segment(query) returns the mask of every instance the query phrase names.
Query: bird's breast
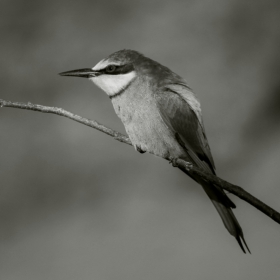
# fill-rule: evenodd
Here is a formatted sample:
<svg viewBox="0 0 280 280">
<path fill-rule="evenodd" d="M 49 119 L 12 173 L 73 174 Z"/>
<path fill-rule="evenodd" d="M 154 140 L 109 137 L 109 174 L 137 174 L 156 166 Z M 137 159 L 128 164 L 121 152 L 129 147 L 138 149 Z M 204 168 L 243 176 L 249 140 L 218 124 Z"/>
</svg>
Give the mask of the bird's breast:
<svg viewBox="0 0 280 280">
<path fill-rule="evenodd" d="M 139 150 L 150 152 L 165 158 L 174 157 L 178 157 L 183 153 L 182 149 L 175 139 L 174 134 L 168 127 L 161 118 L 159 110 L 157 107 L 156 100 L 153 92 L 149 88 L 142 85 L 136 88 L 134 87 L 129 88 L 120 95 L 112 99 L 112 101 L 115 111 L 124 124 L 127 133 L 135 148 Z"/>
</svg>

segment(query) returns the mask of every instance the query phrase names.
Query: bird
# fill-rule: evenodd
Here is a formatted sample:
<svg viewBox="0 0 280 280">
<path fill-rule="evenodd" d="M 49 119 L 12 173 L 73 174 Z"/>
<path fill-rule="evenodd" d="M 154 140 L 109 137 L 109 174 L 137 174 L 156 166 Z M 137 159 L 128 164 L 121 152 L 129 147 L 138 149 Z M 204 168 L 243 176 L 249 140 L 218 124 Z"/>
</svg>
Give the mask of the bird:
<svg viewBox="0 0 280 280">
<path fill-rule="evenodd" d="M 183 159 L 206 172 L 216 175 L 215 166 L 204 128 L 200 103 L 196 95 L 183 78 L 166 67 L 134 50 L 124 49 L 113 53 L 99 62 L 92 68 L 86 68 L 58 73 L 62 76 L 70 76 L 87 78 L 104 91 L 110 98 L 117 115 L 121 120 L 130 139 L 136 151 L 143 153 L 148 152 L 165 159 Z M 246 254 L 245 247 L 250 252 L 245 240 L 242 229 L 231 209 L 237 208 L 224 191 L 203 180 L 199 177 L 182 170 L 194 180 L 201 185 L 221 217 L 224 225 L 230 234 L 235 237 L 242 251 Z"/>
</svg>

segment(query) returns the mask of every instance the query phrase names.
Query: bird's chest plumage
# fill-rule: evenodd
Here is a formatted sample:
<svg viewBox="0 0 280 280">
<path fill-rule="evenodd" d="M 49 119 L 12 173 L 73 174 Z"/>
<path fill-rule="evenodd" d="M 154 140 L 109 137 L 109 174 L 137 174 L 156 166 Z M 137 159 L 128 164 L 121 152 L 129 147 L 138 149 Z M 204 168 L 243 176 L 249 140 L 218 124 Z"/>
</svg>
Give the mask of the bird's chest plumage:
<svg viewBox="0 0 280 280">
<path fill-rule="evenodd" d="M 115 111 L 124 124 L 126 131 L 134 146 L 139 151 L 146 151 L 151 152 L 159 156 L 167 158 L 171 156 L 175 157 L 179 157 L 183 152 L 181 148 L 176 141 L 173 133 L 163 121 L 156 103 L 155 92 L 151 90 L 149 86 L 145 83 L 140 85 L 136 83 L 136 84 L 130 87 L 124 92 L 122 94 L 112 98 L 112 101 Z"/>
</svg>

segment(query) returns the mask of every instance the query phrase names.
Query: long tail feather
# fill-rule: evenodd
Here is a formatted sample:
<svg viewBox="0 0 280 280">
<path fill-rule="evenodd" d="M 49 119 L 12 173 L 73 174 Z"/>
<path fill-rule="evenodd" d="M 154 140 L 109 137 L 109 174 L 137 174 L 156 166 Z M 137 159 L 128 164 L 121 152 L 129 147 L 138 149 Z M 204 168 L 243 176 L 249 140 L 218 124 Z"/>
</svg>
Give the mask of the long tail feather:
<svg viewBox="0 0 280 280">
<path fill-rule="evenodd" d="M 204 181 L 197 177 L 190 176 L 186 170 L 180 169 L 201 185 L 212 202 L 219 214 L 225 226 L 231 235 L 235 237 L 240 247 L 245 254 L 246 252 L 243 245 L 244 244 L 247 249 L 249 253 L 251 253 L 247 244 L 244 238 L 242 229 L 233 213 L 231 208 L 236 208 L 235 204 L 228 197 L 222 189 L 218 189 L 210 184 Z M 209 168 L 208 172 L 211 172 Z"/>
<path fill-rule="evenodd" d="M 243 252 L 246 253 L 246 252 L 242 243 L 243 242 L 249 253 L 251 253 L 245 240 L 244 237 L 242 229 L 237 220 L 226 200 L 225 203 L 221 198 L 221 197 L 218 193 L 219 191 L 215 189 L 216 188 L 204 182 L 200 182 L 200 183 L 207 194 L 220 215 L 225 226 L 231 235 L 233 235 L 236 239 Z"/>
</svg>

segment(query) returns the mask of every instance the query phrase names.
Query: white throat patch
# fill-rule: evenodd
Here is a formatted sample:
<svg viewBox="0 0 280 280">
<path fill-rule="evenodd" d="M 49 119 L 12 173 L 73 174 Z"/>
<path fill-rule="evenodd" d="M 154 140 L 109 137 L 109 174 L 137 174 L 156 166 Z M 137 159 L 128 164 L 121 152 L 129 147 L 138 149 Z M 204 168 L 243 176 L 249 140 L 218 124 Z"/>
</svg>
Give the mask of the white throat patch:
<svg viewBox="0 0 280 280">
<path fill-rule="evenodd" d="M 95 77 L 89 79 L 93 82 L 110 96 L 116 95 L 118 93 L 129 85 L 136 76 L 136 73 L 137 72 L 133 71 L 125 74 L 111 75 L 106 74 Z"/>
</svg>

